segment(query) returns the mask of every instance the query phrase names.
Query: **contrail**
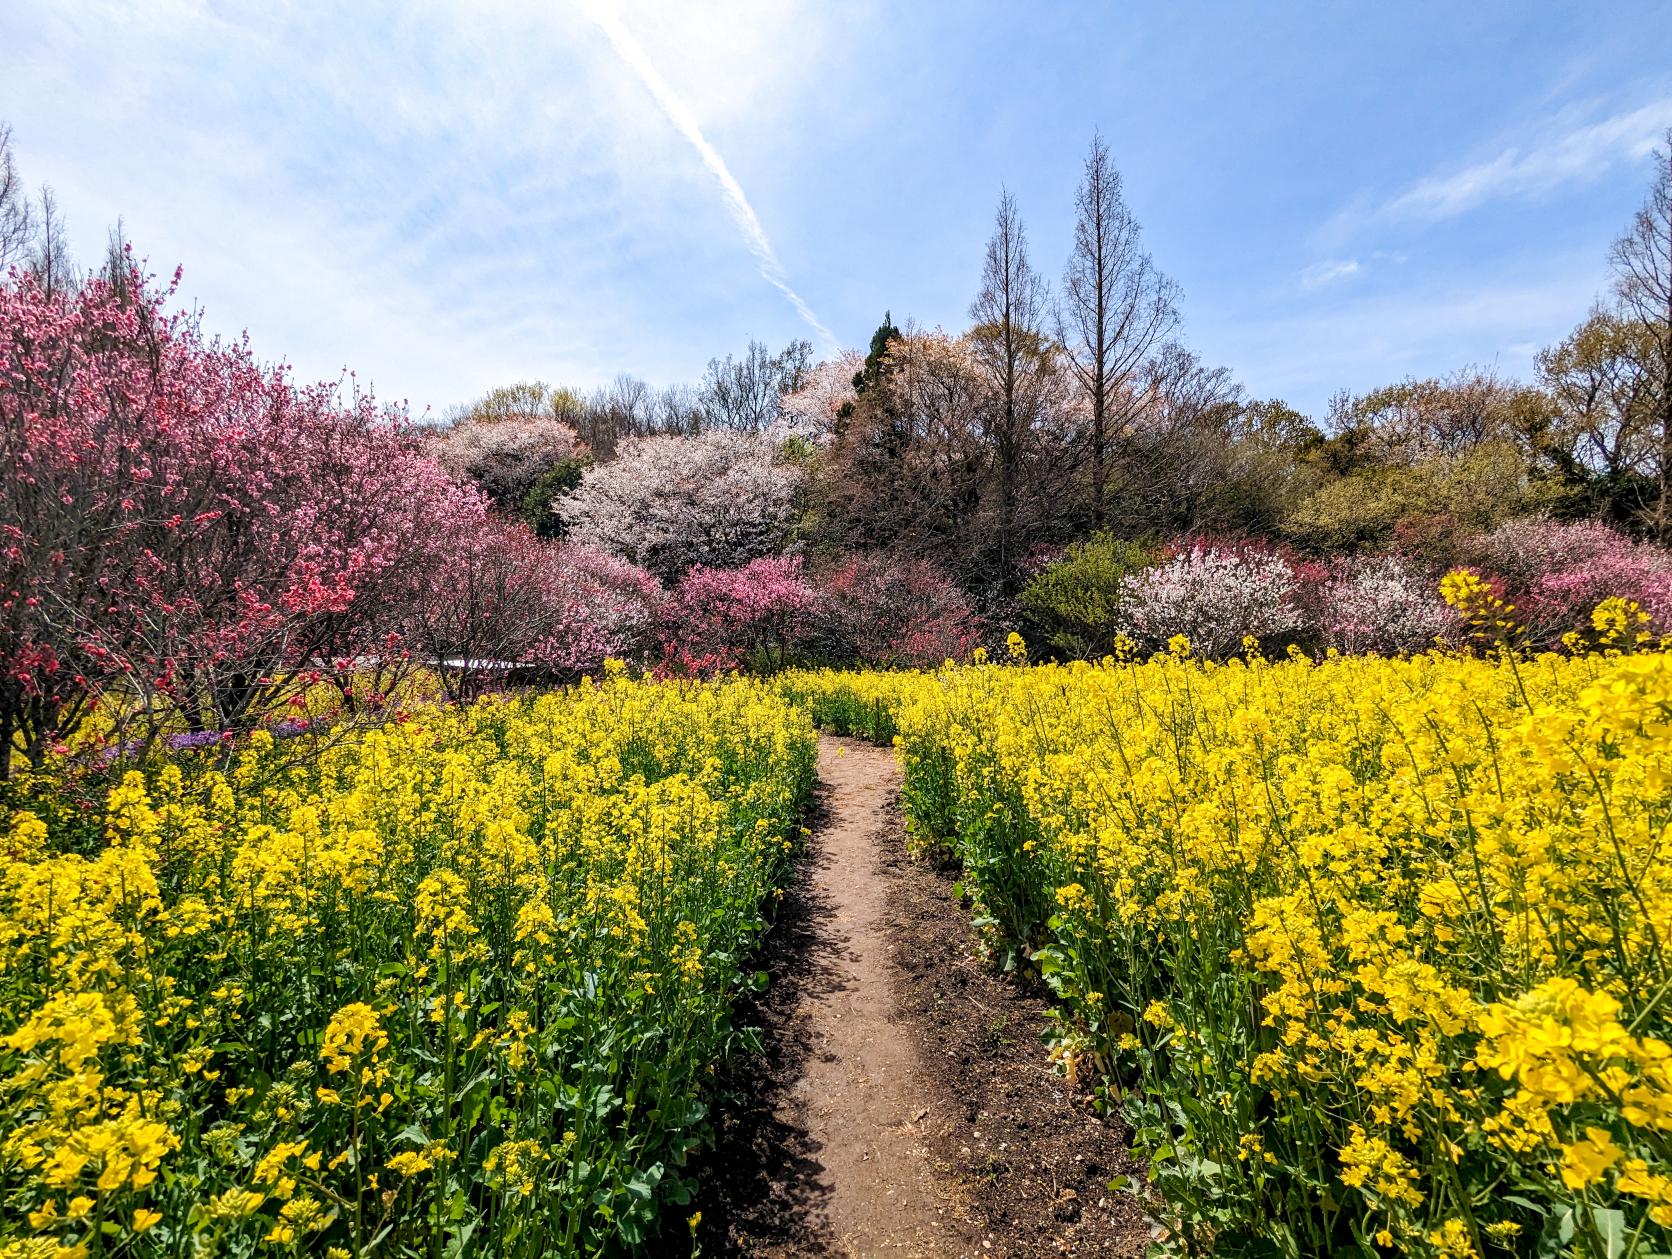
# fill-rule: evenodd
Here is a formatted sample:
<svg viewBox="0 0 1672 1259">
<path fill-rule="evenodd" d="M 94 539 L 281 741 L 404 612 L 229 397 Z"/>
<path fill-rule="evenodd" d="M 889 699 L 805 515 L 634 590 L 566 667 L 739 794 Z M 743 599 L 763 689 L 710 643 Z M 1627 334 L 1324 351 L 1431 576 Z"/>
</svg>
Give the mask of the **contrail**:
<svg viewBox="0 0 1672 1259">
<path fill-rule="evenodd" d="M 587 18 L 603 32 L 620 58 L 636 74 L 678 132 L 692 145 L 721 188 L 730 211 L 758 263 L 760 274 L 789 300 L 805 323 L 823 339 L 827 348 L 836 349 L 840 343 L 793 287 L 746 195 L 724 161 L 703 134 L 694 117 L 659 72 L 642 47 L 605 0 L 581 0 L 578 7 Z"/>
</svg>

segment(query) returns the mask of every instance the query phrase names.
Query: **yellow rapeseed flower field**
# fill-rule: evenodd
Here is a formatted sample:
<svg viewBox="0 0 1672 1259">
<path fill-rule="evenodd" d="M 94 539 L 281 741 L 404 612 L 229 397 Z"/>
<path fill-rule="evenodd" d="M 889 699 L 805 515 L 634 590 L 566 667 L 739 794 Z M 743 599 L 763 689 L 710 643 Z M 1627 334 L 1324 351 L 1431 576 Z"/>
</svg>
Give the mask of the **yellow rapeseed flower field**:
<svg viewBox="0 0 1672 1259">
<path fill-rule="evenodd" d="M 433 707 L 302 758 L 260 733 L 228 762 L 188 757 L 121 776 L 96 814 L 80 819 L 61 803 L 0 818 L 0 1257 L 60 1259 L 91 1255 L 598 1254 L 634 1245 L 667 1206 L 690 1198 L 681 1169 L 704 1133 L 708 1074 L 733 1037 L 729 1014 L 813 778 L 811 721 L 754 681 L 659 685 L 617 676 L 558 695 L 485 701 L 464 711 Z"/>
<path fill-rule="evenodd" d="M 982 663 L 925 674 L 792 673 L 779 685 L 829 725 L 897 742 L 906 768 L 908 818 L 919 843 L 953 855 L 998 956 L 1041 974 L 1061 1000 L 1056 1053 L 1071 1075 L 1094 1079 L 1124 1108 L 1153 1164 L 1146 1194 L 1172 1245 L 1196 1254 L 1643 1255 L 1672 1253 L 1672 655 L 1480 656 L 1193 661 L 1183 645 L 1152 661 L 1016 668 Z"/>
<path fill-rule="evenodd" d="M 0 1258 L 121 1254 L 608 1254 L 632 1247 L 691 1191 L 682 1169 L 704 1132 L 709 1071 L 734 1037 L 729 1018 L 812 781 L 813 723 L 898 744 L 913 843 L 956 860 L 994 956 L 1047 982 L 1059 998 L 1055 1058 L 1125 1112 L 1152 1165 L 1143 1193 L 1171 1249 L 1188 1253 L 1650 1256 L 1672 1252 L 1671 866 L 1672 656 L 1657 650 L 1521 657 L 1506 653 L 1197 662 L 1183 643 L 1156 659 L 1028 668 L 1016 643 L 1009 659 L 918 673 L 797 672 L 764 682 L 657 683 L 612 676 L 559 695 L 429 708 L 301 757 L 261 734 L 235 753 L 188 755 L 115 778 L 89 815 L 50 794 L 0 826 Z M 1630 608 L 1602 608 L 1598 631 L 1637 646 Z"/>
</svg>

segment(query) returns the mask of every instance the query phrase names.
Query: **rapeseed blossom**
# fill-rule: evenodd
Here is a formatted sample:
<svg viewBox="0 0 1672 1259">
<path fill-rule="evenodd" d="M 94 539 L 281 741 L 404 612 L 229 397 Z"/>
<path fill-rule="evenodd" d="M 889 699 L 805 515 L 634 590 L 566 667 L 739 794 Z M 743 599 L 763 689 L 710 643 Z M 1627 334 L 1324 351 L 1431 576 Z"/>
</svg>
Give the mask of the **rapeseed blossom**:
<svg viewBox="0 0 1672 1259">
<path fill-rule="evenodd" d="M 905 800 L 913 842 L 955 858 L 992 951 L 1044 980 L 1060 999 L 1054 1059 L 1075 1075 L 1094 1063 L 1152 1159 L 1146 1200 L 1176 1245 L 1198 1254 L 1252 1236 L 1292 1257 L 1320 1254 L 1647 1256 L 1672 1251 L 1672 659 L 1643 637 L 1641 611 L 1618 599 L 1597 608 L 1595 654 L 1515 655 L 1517 611 L 1485 579 L 1464 569 L 1441 587 L 1485 653 L 1435 651 L 1399 660 L 1356 657 L 1200 660 L 1182 643 L 1143 662 L 1122 651 L 1100 663 L 1021 668 L 985 663 L 924 674 L 793 673 L 779 685 L 824 722 L 897 744 L 906 770 Z"/>
<path fill-rule="evenodd" d="M 101 809 L 17 808 L 0 820 L 0 1256 L 427 1253 L 588 1254 L 638 1243 L 669 1201 L 687 1201 L 685 1162 L 702 1137 L 713 1064 L 731 1040 L 729 1011 L 812 783 L 811 721 L 755 681 L 647 684 L 615 670 L 603 682 L 540 698 L 487 700 L 467 709 L 421 708 L 298 758 L 262 731 L 230 757 L 155 763 L 107 781 Z"/>
</svg>

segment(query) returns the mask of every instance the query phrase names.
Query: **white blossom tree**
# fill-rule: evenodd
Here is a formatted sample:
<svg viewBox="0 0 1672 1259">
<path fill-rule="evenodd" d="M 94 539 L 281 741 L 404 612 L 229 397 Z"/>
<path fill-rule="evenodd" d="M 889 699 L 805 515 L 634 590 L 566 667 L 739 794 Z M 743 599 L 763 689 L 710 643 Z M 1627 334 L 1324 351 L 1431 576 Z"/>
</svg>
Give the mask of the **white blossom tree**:
<svg viewBox="0 0 1672 1259">
<path fill-rule="evenodd" d="M 430 437 L 430 451 L 447 472 L 459 481 L 476 484 L 488 497 L 507 510 L 515 512 L 530 488 L 546 473 L 562 462 L 584 457 L 587 452 L 572 426 L 550 415 L 528 412 L 490 417 L 469 416 Z"/>
<path fill-rule="evenodd" d="M 782 549 L 789 540 L 802 469 L 783 458 L 779 445 L 767 436 L 718 430 L 696 436 L 651 436 L 623 442 L 616 460 L 588 471 L 579 488 L 561 500 L 557 509 L 573 542 L 597 546 L 639 564 L 663 580 L 672 581 L 696 564 L 729 569 Z"/>
<path fill-rule="evenodd" d="M 829 437 L 844 406 L 853 403 L 857 397 L 854 381 L 863 369 L 865 359 L 863 354 L 850 348 L 808 370 L 800 388 L 780 400 L 781 423 L 788 432 L 822 444 Z"/>
</svg>

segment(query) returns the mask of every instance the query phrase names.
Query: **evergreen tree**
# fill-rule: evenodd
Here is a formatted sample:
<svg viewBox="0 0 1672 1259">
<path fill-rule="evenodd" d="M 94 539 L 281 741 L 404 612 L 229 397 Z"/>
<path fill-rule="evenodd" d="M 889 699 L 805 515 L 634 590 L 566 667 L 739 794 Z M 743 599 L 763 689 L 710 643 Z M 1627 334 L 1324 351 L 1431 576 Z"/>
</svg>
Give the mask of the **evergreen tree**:
<svg viewBox="0 0 1672 1259">
<path fill-rule="evenodd" d="M 874 333 L 861 371 L 855 374 L 853 382 L 856 393 L 862 395 L 881 378 L 884 368 L 884 360 L 890 343 L 902 335 L 900 329 L 892 323 L 891 312 L 885 312 L 884 320 Z"/>
</svg>

